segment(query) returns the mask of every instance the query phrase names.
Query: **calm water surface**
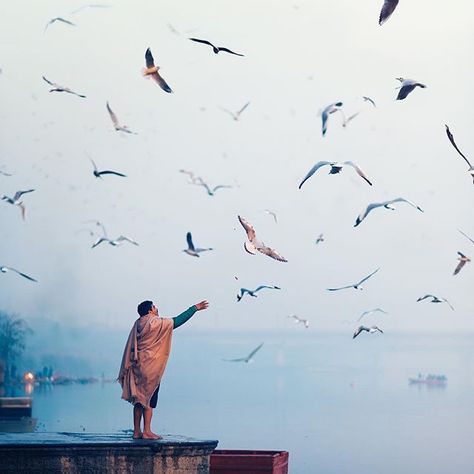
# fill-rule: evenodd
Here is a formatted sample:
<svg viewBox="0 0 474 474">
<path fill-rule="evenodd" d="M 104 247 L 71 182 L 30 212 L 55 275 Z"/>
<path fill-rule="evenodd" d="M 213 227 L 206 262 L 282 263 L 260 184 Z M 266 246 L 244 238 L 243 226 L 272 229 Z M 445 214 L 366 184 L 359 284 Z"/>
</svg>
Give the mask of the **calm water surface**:
<svg viewBox="0 0 474 474">
<path fill-rule="evenodd" d="M 302 329 L 290 334 L 265 333 L 198 335 L 181 334 L 174 338 L 172 354 L 163 383 L 153 425 L 156 432 L 219 440 L 219 448 L 289 450 L 291 473 L 398 473 L 405 472 L 428 473 L 472 473 L 474 468 L 474 392 L 472 336 L 362 335 L 353 341 L 350 335 L 316 334 Z M 115 383 L 98 383 L 89 385 L 55 386 L 48 389 L 36 389 L 34 393 L 34 412 L 41 431 L 72 431 L 107 432 L 130 429 L 132 422 L 132 407 L 120 399 L 120 387 Z M 420 373 L 444 373 L 449 379 L 446 387 L 409 386 L 408 379 Z M 252 364 L 228 363 L 221 359 L 245 356 L 261 342 L 265 343 Z M 117 365 L 121 356 L 121 347 L 117 354 Z"/>
</svg>

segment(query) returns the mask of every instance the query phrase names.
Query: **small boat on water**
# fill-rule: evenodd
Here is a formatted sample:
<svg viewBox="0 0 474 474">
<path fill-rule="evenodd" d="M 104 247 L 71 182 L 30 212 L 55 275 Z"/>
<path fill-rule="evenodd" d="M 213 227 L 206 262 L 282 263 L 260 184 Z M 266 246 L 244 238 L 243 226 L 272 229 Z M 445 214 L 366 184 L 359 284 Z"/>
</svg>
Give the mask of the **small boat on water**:
<svg viewBox="0 0 474 474">
<path fill-rule="evenodd" d="M 0 397 L 0 432 L 33 432 L 36 426 L 37 419 L 32 417 L 32 398 L 28 397 Z"/>
<path fill-rule="evenodd" d="M 447 383 L 447 378 L 445 375 L 429 374 L 425 376 L 419 373 L 417 378 L 409 378 L 409 384 L 422 384 L 432 386 L 445 386 Z"/>
</svg>

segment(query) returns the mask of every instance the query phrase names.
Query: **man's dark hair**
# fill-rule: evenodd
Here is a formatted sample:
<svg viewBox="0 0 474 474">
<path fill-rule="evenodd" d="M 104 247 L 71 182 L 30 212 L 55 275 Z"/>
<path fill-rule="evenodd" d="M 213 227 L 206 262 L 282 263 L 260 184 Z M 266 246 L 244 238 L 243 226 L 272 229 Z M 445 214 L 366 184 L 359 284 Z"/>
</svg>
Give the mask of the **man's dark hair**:
<svg viewBox="0 0 474 474">
<path fill-rule="evenodd" d="M 153 302 L 148 300 L 140 303 L 137 308 L 137 311 L 140 316 L 143 316 L 147 314 L 151 309 L 153 305 Z"/>
</svg>

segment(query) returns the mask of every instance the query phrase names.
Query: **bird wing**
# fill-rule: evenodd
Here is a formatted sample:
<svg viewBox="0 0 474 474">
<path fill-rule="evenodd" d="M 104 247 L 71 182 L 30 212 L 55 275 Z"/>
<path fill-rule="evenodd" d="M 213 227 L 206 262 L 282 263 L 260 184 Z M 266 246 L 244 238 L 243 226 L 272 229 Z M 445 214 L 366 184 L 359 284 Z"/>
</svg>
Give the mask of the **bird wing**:
<svg viewBox="0 0 474 474">
<path fill-rule="evenodd" d="M 354 339 L 363 331 L 369 331 L 367 330 L 369 329 L 364 326 L 359 326 L 356 330 L 353 335 L 353 339 Z"/>
<path fill-rule="evenodd" d="M 385 0 L 380 13 L 379 20 L 379 25 L 382 25 L 391 16 L 398 4 L 399 0 Z"/>
<path fill-rule="evenodd" d="M 264 344 L 265 343 L 262 343 L 257 347 L 248 355 L 246 359 L 249 360 L 259 351 Z"/>
<path fill-rule="evenodd" d="M 242 362 L 247 361 L 247 358 L 238 358 L 236 359 L 222 359 L 223 361 L 232 362 Z"/>
<path fill-rule="evenodd" d="M 312 167 L 304 178 L 299 185 L 299 187 L 297 188 L 302 189 L 301 188 L 306 181 L 320 168 L 326 165 L 330 165 L 331 163 L 327 161 L 319 161 Z"/>
<path fill-rule="evenodd" d="M 195 248 L 192 240 L 192 236 L 191 232 L 188 232 L 186 235 L 187 245 L 188 243 L 188 249 L 192 251 L 195 251 Z"/>
<path fill-rule="evenodd" d="M 121 242 L 125 241 L 135 245 L 138 246 L 139 246 L 138 242 L 135 241 L 125 236 L 121 235 L 116 239 L 116 242 Z"/>
<path fill-rule="evenodd" d="M 126 177 L 127 176 L 121 173 L 110 170 L 104 170 L 97 173 L 100 175 L 110 174 L 122 177 Z"/>
<path fill-rule="evenodd" d="M 213 193 L 219 189 L 226 188 L 232 188 L 232 186 L 230 185 L 218 185 L 216 186 L 212 189 L 212 191 Z"/>
<path fill-rule="evenodd" d="M 243 57 L 245 55 L 238 53 L 234 52 L 231 50 L 227 48 L 223 47 L 218 47 L 219 52 L 220 51 L 227 52 L 231 54 Z"/>
<path fill-rule="evenodd" d="M 460 151 L 455 142 L 452 134 L 449 129 L 448 125 L 445 124 L 447 136 L 451 143 L 458 153 L 462 156 L 472 170 L 472 166 L 471 164 L 465 155 Z"/>
<path fill-rule="evenodd" d="M 343 113 L 343 127 L 346 127 L 348 123 L 360 114 L 360 112 L 357 112 L 351 115 L 346 119 Z M 342 114 L 342 109 L 341 112 Z"/>
<path fill-rule="evenodd" d="M 15 272 L 25 278 L 31 281 L 36 282 L 37 282 L 37 280 L 15 269 L 10 267 L 5 267 L 9 270 Z"/>
<path fill-rule="evenodd" d="M 257 250 L 263 254 L 268 256 L 278 261 L 284 262 L 288 261 L 275 250 L 262 244 L 262 246 L 257 247 Z"/>
<path fill-rule="evenodd" d="M 379 331 L 377 332 L 383 333 L 383 331 L 379 328 L 376 326 L 372 326 L 371 328 L 374 332 Z"/>
<path fill-rule="evenodd" d="M 92 248 L 92 249 L 96 247 L 103 242 L 107 241 L 107 242 L 111 241 L 109 239 L 105 237 L 102 237 L 100 238 L 93 244 L 91 248 Z"/>
<path fill-rule="evenodd" d="M 62 87 L 56 83 L 54 83 L 49 80 L 44 76 L 42 76 L 43 80 L 49 84 L 50 85 L 57 88 L 58 88 Z"/>
<path fill-rule="evenodd" d="M 397 96 L 396 100 L 402 100 L 406 98 L 409 94 L 409 93 L 413 91 L 416 86 L 416 84 L 405 84 L 407 85 L 402 85 Z"/>
<path fill-rule="evenodd" d="M 153 55 L 152 54 L 150 48 L 147 48 L 145 55 L 146 64 L 147 68 L 155 67 Z"/>
<path fill-rule="evenodd" d="M 430 298 L 436 299 L 438 298 L 434 295 L 428 294 L 424 295 L 423 297 L 419 297 L 417 300 L 417 302 L 421 301 L 425 299 Z"/>
<path fill-rule="evenodd" d="M 367 216 L 373 209 L 384 206 L 386 204 L 384 203 L 372 203 L 367 206 L 367 207 L 357 218 L 354 227 L 357 227 Z"/>
<path fill-rule="evenodd" d="M 108 112 L 113 123 L 115 127 L 119 127 L 119 123 L 116 115 L 112 110 L 110 107 L 108 102 L 107 101 L 106 105 Z"/>
<path fill-rule="evenodd" d="M 187 38 L 190 40 L 199 43 L 206 44 L 212 47 L 215 47 L 212 43 L 206 40 L 195 38 Z"/>
<path fill-rule="evenodd" d="M 156 73 L 151 74 L 152 79 L 166 92 L 168 93 L 172 93 L 173 91 L 163 78 L 158 72 L 154 72 Z"/>
<path fill-rule="evenodd" d="M 371 97 L 364 96 L 362 97 L 364 101 L 368 101 L 369 102 L 375 107 L 376 107 L 375 101 L 370 98 Z"/>
<path fill-rule="evenodd" d="M 357 164 L 351 161 L 346 161 L 342 163 L 345 165 L 347 165 L 353 167 L 359 176 L 363 178 L 369 185 L 373 185 L 372 184 L 363 171 L 359 168 Z"/>
<path fill-rule="evenodd" d="M 252 291 L 255 293 L 263 289 L 281 289 L 279 288 L 274 286 L 264 285 L 260 285 L 254 290 Z"/>
<path fill-rule="evenodd" d="M 425 212 L 421 208 L 412 202 L 402 197 L 398 197 L 398 198 L 388 201 L 387 201 L 382 205 L 392 204 L 398 202 L 404 202 L 419 210 L 421 212 Z"/>
<path fill-rule="evenodd" d="M 330 291 L 336 291 L 344 289 L 353 288 L 353 285 L 349 285 L 345 286 L 336 288 L 328 288 L 325 290 Z"/>
<path fill-rule="evenodd" d="M 357 285 L 361 285 L 362 283 L 366 281 L 376 273 L 380 270 L 380 267 L 378 268 L 370 274 L 358 282 Z"/>
<path fill-rule="evenodd" d="M 363 317 L 366 315 L 371 313 L 373 311 L 371 310 L 369 311 L 364 311 L 359 317 L 357 321 L 360 321 L 362 318 Z"/>
<path fill-rule="evenodd" d="M 241 224 L 246 232 L 248 240 L 253 244 L 256 240 L 256 235 L 255 231 L 253 227 L 250 223 L 240 216 L 238 216 L 238 219 Z"/>
<path fill-rule="evenodd" d="M 72 22 L 61 17 L 59 17 L 54 20 L 56 20 L 72 26 L 76 26 L 76 24 Z"/>
<path fill-rule="evenodd" d="M 30 189 L 30 190 L 21 191 L 17 191 L 15 194 L 13 198 L 14 201 L 16 201 L 24 194 L 29 193 L 34 191 L 34 189 Z"/>
<path fill-rule="evenodd" d="M 474 244 L 474 240 L 471 238 L 466 234 L 462 231 L 458 229 L 459 232 L 463 235 Z"/>
<path fill-rule="evenodd" d="M 240 116 L 241 113 L 249 106 L 250 102 L 248 102 L 238 111 L 237 111 L 236 115 L 239 116 Z"/>
<path fill-rule="evenodd" d="M 454 308 L 451 304 L 446 298 L 442 298 L 442 300 L 448 304 L 453 311 L 454 311 Z"/>
<path fill-rule="evenodd" d="M 458 264 L 454 271 L 453 275 L 457 275 L 466 263 L 466 260 L 460 259 Z"/>
</svg>

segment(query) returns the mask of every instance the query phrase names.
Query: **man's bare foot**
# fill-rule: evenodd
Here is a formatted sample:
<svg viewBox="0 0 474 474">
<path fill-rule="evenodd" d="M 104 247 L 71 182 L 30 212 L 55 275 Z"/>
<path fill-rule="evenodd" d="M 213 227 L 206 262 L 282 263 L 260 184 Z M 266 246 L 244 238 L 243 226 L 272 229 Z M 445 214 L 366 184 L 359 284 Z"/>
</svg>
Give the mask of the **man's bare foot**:
<svg viewBox="0 0 474 474">
<path fill-rule="evenodd" d="M 157 440 L 162 439 L 162 436 L 156 434 L 150 431 L 144 431 L 142 435 L 142 439 L 153 439 Z"/>
<path fill-rule="evenodd" d="M 133 435 L 133 439 L 142 439 L 143 433 L 141 432 L 134 432 Z"/>
</svg>

